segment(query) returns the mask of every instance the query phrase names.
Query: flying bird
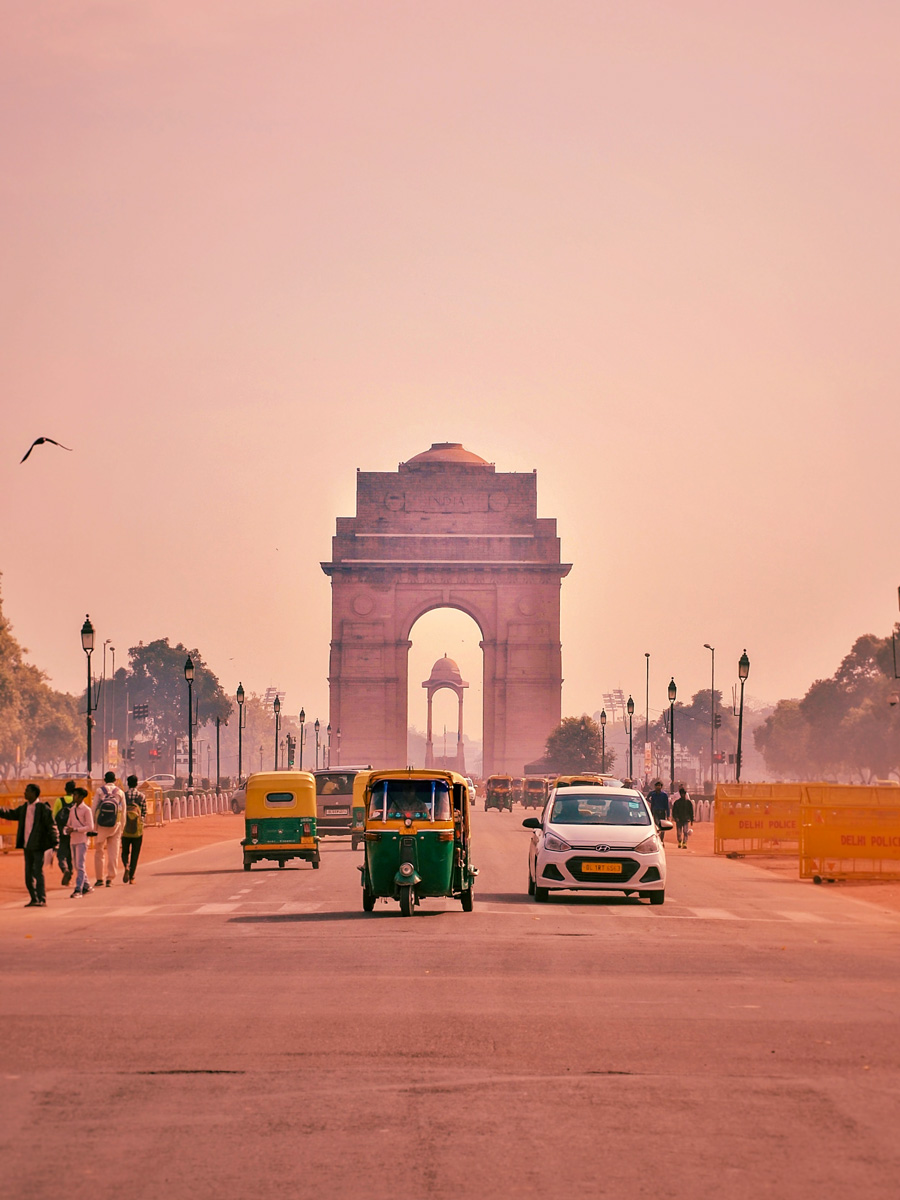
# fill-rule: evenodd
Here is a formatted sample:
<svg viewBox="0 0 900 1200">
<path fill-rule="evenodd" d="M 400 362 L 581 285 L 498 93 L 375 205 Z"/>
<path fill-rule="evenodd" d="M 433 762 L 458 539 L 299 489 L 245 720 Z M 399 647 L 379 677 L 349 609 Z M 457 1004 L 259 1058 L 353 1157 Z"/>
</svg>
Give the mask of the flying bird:
<svg viewBox="0 0 900 1200">
<path fill-rule="evenodd" d="M 38 437 L 31 445 L 21 461 L 20 459 L 20 465 L 25 462 L 31 453 L 35 446 L 41 445 L 45 443 L 49 443 L 71 452 L 71 448 L 64 446 L 53 439 L 48 437 Z"/>
</svg>

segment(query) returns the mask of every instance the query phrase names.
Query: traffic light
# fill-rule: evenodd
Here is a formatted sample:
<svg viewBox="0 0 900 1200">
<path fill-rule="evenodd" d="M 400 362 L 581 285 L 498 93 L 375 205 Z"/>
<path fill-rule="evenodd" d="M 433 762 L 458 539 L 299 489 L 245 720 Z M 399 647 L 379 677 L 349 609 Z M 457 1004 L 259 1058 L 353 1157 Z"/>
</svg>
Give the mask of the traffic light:
<svg viewBox="0 0 900 1200">
<path fill-rule="evenodd" d="M 149 703 L 143 703 L 133 705 L 132 716 L 134 720 L 141 720 L 146 719 L 149 715 Z"/>
<path fill-rule="evenodd" d="M 294 768 L 294 757 L 296 745 L 296 739 L 288 732 L 287 739 L 287 764 L 289 769 Z"/>
<path fill-rule="evenodd" d="M 714 762 L 719 763 L 724 763 L 726 760 L 726 754 L 723 752 L 716 752 L 714 755 Z"/>
<path fill-rule="evenodd" d="M 150 758 L 157 758 L 161 755 L 158 749 L 154 747 L 150 749 L 148 753 Z"/>
<path fill-rule="evenodd" d="M 126 760 L 134 760 L 135 756 L 135 749 L 133 746 L 127 748 L 126 753 Z"/>
<path fill-rule="evenodd" d="M 722 722 L 722 718 L 721 714 L 717 713 L 714 716 L 714 727 L 717 729 L 721 727 Z"/>
</svg>

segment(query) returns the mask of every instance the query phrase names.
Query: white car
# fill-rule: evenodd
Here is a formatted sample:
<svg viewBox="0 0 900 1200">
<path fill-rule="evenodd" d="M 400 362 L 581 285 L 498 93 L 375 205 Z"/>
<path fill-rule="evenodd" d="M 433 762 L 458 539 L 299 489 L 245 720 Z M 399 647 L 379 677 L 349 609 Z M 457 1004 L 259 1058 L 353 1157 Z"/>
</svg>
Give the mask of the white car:
<svg viewBox="0 0 900 1200">
<path fill-rule="evenodd" d="M 642 795 L 633 789 L 578 785 L 552 790 L 541 818 L 529 817 L 522 824 L 534 832 L 529 850 L 528 891 L 539 902 L 547 901 L 551 891 L 625 892 L 657 904 L 664 904 L 666 880 L 666 857 L 657 826 Z M 670 821 L 661 821 L 660 829 L 672 829 Z"/>
</svg>

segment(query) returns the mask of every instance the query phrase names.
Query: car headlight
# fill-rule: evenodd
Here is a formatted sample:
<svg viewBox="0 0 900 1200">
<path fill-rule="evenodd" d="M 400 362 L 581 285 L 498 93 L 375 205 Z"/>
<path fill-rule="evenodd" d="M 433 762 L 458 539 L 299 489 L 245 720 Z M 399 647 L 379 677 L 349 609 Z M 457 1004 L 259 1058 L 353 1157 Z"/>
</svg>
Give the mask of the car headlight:
<svg viewBox="0 0 900 1200">
<path fill-rule="evenodd" d="M 544 838 L 543 847 L 552 852 L 565 852 L 570 850 L 571 846 L 564 840 L 552 833 L 547 833 Z"/>
<path fill-rule="evenodd" d="M 656 853 L 659 849 L 659 843 L 656 835 L 650 835 L 640 843 L 634 847 L 634 852 L 641 853 Z"/>
<path fill-rule="evenodd" d="M 410 862 L 404 862 L 400 864 L 399 870 L 401 875 L 405 877 L 411 876 L 414 872 L 414 865 Z"/>
</svg>

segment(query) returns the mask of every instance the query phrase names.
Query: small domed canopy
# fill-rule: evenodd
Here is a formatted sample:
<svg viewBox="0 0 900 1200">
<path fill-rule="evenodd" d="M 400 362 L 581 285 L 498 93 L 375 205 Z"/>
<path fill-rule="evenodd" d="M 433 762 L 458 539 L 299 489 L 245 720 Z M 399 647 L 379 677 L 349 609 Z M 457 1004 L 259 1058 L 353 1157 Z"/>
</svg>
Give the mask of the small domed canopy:
<svg viewBox="0 0 900 1200">
<path fill-rule="evenodd" d="M 445 654 L 441 659 L 437 660 L 432 669 L 430 678 L 421 685 L 426 688 L 441 684 L 450 685 L 456 688 L 468 688 L 468 683 L 462 680 L 461 673 L 457 663 Z"/>
<path fill-rule="evenodd" d="M 478 465 L 491 466 L 488 462 L 479 456 L 465 449 L 461 443 L 447 443 L 434 443 L 429 449 L 409 459 L 405 465 L 423 465 L 443 463 L 466 465 Z"/>
</svg>

